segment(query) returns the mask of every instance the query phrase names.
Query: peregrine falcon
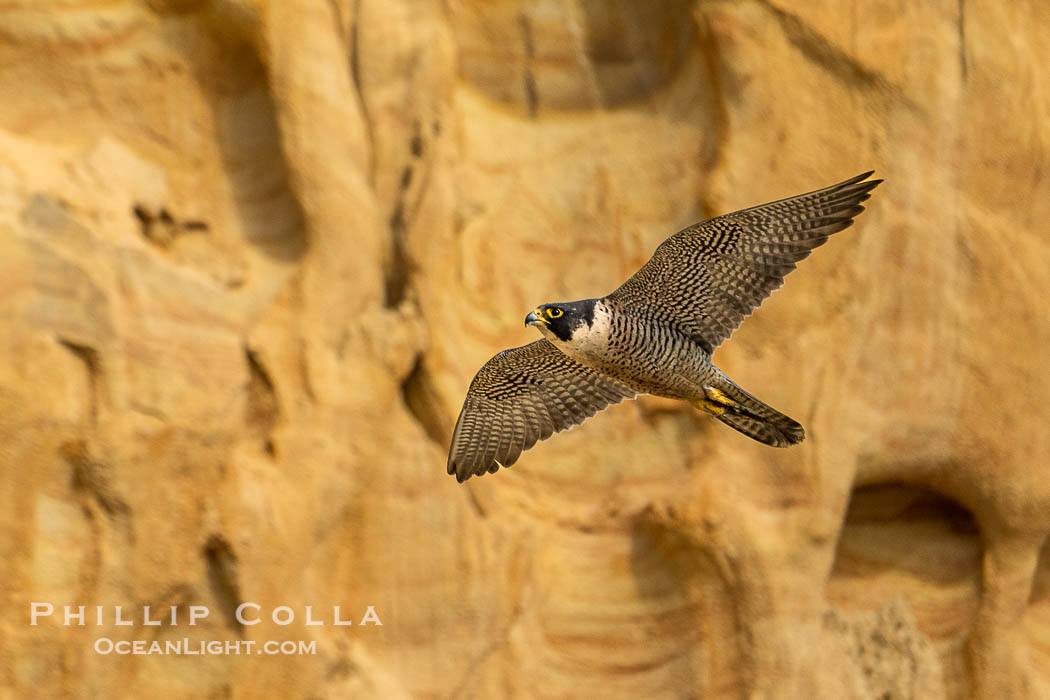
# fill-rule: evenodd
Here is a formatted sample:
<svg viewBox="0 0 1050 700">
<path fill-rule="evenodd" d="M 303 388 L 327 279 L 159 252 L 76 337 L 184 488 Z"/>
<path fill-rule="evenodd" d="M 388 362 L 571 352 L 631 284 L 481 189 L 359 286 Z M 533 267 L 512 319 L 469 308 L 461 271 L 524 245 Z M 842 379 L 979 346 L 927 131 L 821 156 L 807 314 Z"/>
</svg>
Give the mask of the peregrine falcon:
<svg viewBox="0 0 1050 700">
<path fill-rule="evenodd" d="M 684 229 L 662 242 L 648 262 L 619 288 L 602 298 L 539 305 L 525 317 L 525 326 L 535 326 L 544 337 L 526 346 L 502 351 L 484 365 L 472 380 L 452 437 L 446 470 L 460 481 L 513 465 L 524 450 L 560 431 L 573 427 L 610 405 L 647 393 L 686 401 L 747 436 L 773 447 L 788 447 L 804 440 L 803 426 L 744 391 L 711 362 L 712 353 L 766 297 L 783 285 L 783 278 L 829 236 L 848 227 L 865 208 L 860 204 L 882 180 L 870 180 L 873 170 L 819 190 L 712 218 Z"/>
</svg>

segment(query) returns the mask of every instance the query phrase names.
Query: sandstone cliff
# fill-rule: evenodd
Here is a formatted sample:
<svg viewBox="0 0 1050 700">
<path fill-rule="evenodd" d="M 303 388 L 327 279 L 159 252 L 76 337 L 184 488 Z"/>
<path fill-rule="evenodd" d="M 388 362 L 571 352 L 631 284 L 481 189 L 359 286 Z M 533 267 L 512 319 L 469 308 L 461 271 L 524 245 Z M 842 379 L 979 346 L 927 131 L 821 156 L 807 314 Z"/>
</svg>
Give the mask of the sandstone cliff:
<svg viewBox="0 0 1050 700">
<path fill-rule="evenodd" d="M 1050 439 L 1047 427 L 1050 266 L 1050 6 L 1037 0 L 659 2 L 326 0 L 14 0 L 0 6 L 0 544 L 3 553 L 0 697 L 311 697 L 1050 698 Z M 520 320 L 538 302 L 603 295 L 638 267 L 666 235 L 700 218 L 828 184 L 873 167 L 886 179 L 855 227 L 823 246 L 714 358 L 745 387 L 807 425 L 808 441 L 786 452 L 764 448 L 673 401 L 632 401 L 526 454 L 515 468 L 461 485 L 444 473 L 446 443 L 470 376 L 496 350 L 532 340 Z M 315 640 L 316 655 L 99 655 L 94 641 L 110 640 Z M 201 624 L 114 625 L 114 605 L 129 610 L 210 607 Z M 29 626 L 31 602 L 105 607 L 104 625 L 64 626 L 59 613 Z M 232 612 L 241 601 L 296 610 L 294 624 L 241 625 Z M 354 627 L 332 625 L 332 605 L 350 612 Z M 355 624 L 374 605 L 383 626 Z M 306 626 L 306 604 L 328 624 Z"/>
</svg>

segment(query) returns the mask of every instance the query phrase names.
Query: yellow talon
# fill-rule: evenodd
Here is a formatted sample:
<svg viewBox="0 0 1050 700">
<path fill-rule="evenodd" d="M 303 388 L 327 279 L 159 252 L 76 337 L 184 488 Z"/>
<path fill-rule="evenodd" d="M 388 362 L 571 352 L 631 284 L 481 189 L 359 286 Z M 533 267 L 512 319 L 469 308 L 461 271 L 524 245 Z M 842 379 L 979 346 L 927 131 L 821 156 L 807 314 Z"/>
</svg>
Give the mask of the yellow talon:
<svg viewBox="0 0 1050 700">
<path fill-rule="evenodd" d="M 691 400 L 690 402 L 693 406 L 702 411 L 718 416 L 722 415 L 726 411 L 726 407 L 723 405 L 707 399 Z"/>
<path fill-rule="evenodd" d="M 719 389 L 713 387 L 705 386 L 704 389 L 706 395 L 709 401 L 714 402 L 723 407 L 734 405 L 736 402 Z M 722 414 L 720 410 L 718 414 Z"/>
</svg>

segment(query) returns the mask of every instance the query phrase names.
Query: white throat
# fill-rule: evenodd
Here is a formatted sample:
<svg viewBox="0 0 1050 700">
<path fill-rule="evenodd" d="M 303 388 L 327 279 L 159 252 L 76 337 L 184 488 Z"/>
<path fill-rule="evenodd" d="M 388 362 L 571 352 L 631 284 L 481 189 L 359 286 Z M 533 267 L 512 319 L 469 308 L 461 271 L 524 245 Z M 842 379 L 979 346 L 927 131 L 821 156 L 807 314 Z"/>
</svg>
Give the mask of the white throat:
<svg viewBox="0 0 1050 700">
<path fill-rule="evenodd" d="M 608 345 L 611 322 L 609 309 L 599 300 L 595 305 L 593 318 L 590 326 L 585 322 L 581 322 L 568 341 L 562 341 L 551 333 L 545 333 L 552 342 L 569 356 L 585 364 L 593 365 L 604 356 Z"/>
</svg>

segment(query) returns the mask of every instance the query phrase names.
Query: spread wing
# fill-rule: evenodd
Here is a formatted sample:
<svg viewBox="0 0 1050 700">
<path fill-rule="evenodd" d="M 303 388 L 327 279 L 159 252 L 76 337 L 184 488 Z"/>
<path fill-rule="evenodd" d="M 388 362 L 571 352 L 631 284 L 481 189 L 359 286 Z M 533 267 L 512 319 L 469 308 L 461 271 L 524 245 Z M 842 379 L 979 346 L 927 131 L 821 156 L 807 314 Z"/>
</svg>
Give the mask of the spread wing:
<svg viewBox="0 0 1050 700">
<path fill-rule="evenodd" d="M 472 381 L 452 437 L 447 470 L 461 482 L 473 476 L 497 471 L 500 466 L 508 467 L 515 463 L 522 452 L 555 433 L 580 423 L 610 405 L 635 396 L 636 392 L 614 380 L 570 358 L 544 339 L 525 346 L 500 352 L 486 363 Z"/>
<path fill-rule="evenodd" d="M 608 298 L 680 328 L 711 351 L 722 343 L 759 304 L 783 284 L 783 278 L 832 234 L 847 228 L 864 208 L 860 204 L 882 180 L 869 180 L 871 171 L 823 189 L 713 218 L 682 230 L 663 242 L 648 262 Z"/>
</svg>

